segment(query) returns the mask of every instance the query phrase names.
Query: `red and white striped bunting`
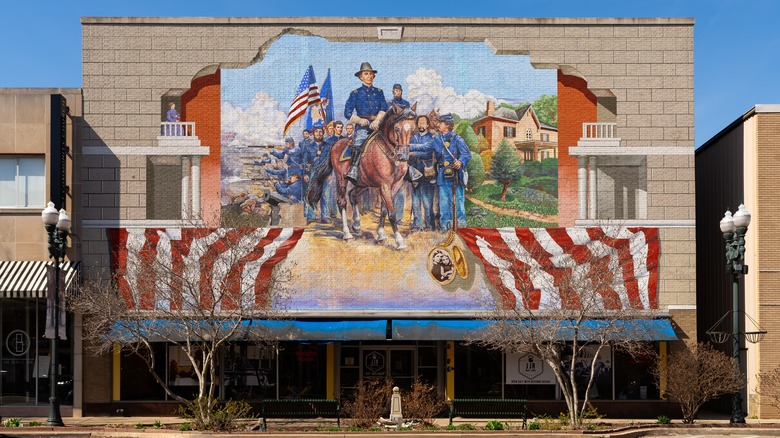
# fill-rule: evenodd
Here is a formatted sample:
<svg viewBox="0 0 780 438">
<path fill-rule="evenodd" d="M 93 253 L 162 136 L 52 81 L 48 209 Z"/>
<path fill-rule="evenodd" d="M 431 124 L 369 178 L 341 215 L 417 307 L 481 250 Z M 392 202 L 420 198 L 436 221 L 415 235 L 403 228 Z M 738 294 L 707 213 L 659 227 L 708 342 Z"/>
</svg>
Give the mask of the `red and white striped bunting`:
<svg viewBox="0 0 780 438">
<path fill-rule="evenodd" d="M 267 305 L 270 276 L 275 266 L 285 258 L 290 250 L 295 247 L 303 232 L 301 228 L 212 229 L 202 228 L 164 229 L 159 228 L 139 229 L 110 229 L 113 250 L 112 265 L 119 289 L 129 308 L 142 310 L 212 308 L 220 309 L 253 308 Z"/>
<path fill-rule="evenodd" d="M 482 261 L 488 279 L 499 292 L 505 308 L 522 308 L 536 310 L 584 307 L 579 297 L 558 287 L 562 282 L 580 278 L 585 282 L 597 269 L 601 280 L 608 279 L 609 286 L 598 287 L 597 305 L 606 310 L 623 309 L 657 309 L 658 264 L 659 254 L 658 228 L 597 227 L 577 228 L 547 228 L 543 229 L 515 228 L 488 229 L 478 228 L 462 228 L 457 231 L 475 255 Z M 604 277 L 605 272 L 613 278 Z"/>
</svg>

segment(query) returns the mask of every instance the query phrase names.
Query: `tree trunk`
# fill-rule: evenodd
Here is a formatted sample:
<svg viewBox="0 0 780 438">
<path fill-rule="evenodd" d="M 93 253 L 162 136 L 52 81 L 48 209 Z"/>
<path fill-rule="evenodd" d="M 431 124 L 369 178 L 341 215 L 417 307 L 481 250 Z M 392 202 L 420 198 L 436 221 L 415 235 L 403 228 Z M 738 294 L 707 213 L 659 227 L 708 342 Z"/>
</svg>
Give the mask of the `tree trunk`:
<svg viewBox="0 0 780 438">
<path fill-rule="evenodd" d="M 505 182 L 504 181 L 502 190 L 499 201 L 505 201 L 507 190 L 508 192 L 509 182 Z"/>
</svg>

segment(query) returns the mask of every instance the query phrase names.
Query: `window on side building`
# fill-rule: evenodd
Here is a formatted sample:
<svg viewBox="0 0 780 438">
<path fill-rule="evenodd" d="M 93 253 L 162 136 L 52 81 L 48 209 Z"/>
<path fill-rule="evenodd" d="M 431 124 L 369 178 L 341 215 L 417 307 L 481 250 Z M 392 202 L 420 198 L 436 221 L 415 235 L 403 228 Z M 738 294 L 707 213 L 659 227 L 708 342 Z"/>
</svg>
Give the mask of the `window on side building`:
<svg viewBox="0 0 780 438">
<path fill-rule="evenodd" d="M 0 156 L 0 208 L 11 208 L 28 207 L 43 208 L 45 204 L 45 158 L 41 156 Z"/>
</svg>

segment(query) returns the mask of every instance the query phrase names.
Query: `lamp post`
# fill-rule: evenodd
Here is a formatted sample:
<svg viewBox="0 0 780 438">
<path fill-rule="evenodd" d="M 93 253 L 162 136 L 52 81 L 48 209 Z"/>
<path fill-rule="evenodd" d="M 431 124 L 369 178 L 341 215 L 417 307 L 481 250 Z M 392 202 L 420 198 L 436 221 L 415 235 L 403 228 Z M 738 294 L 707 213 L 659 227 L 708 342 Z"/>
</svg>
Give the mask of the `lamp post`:
<svg viewBox="0 0 780 438">
<path fill-rule="evenodd" d="M 54 260 L 54 291 L 49 289 L 48 294 L 53 294 L 53 305 L 54 334 L 51 340 L 50 349 L 51 356 L 49 377 L 50 389 L 49 403 L 50 407 L 47 424 L 51 426 L 64 426 L 57 397 L 58 369 L 57 359 L 58 353 L 57 345 L 59 336 L 60 314 L 59 309 L 60 279 L 60 261 L 64 258 L 67 247 L 67 240 L 71 226 L 71 220 L 64 209 L 57 211 L 53 202 L 49 202 L 47 207 L 42 211 L 42 219 L 48 235 L 48 245 L 49 257 Z"/>
<path fill-rule="evenodd" d="M 732 275 L 733 308 L 732 313 L 732 347 L 733 357 L 736 363 L 735 378 L 739 379 L 740 369 L 740 341 L 739 320 L 740 310 L 739 283 L 740 277 L 748 272 L 748 267 L 744 264 L 745 242 L 745 236 L 752 216 L 741 203 L 738 210 L 732 217 L 731 211 L 726 211 L 724 217 L 720 222 L 720 228 L 723 234 L 726 246 L 727 272 Z M 729 423 L 746 423 L 742 407 L 741 390 L 734 393 L 732 400 L 732 415 Z"/>
</svg>

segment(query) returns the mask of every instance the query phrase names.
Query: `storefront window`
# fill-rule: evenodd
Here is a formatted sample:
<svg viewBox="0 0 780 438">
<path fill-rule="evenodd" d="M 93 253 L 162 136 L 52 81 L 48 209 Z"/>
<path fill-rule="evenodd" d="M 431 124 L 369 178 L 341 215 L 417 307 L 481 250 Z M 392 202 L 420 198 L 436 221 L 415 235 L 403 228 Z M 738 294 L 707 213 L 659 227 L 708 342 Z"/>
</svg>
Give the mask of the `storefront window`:
<svg viewBox="0 0 780 438">
<path fill-rule="evenodd" d="M 0 350 L 0 366 L 2 370 L 0 381 L 0 405 L 47 405 L 50 392 L 50 340 L 42 337 L 45 329 L 46 300 L 35 298 L 2 298 L 0 302 L 0 339 L 2 343 Z M 71 340 L 72 336 L 72 324 L 68 317 L 66 330 L 67 340 L 58 340 L 58 398 L 61 404 L 70 405 L 73 401 L 73 377 Z"/>
<path fill-rule="evenodd" d="M 244 344 L 229 345 L 225 350 L 224 359 L 224 373 L 225 399 L 253 401 L 252 400 L 272 399 L 276 398 L 276 363 L 275 348 L 271 346 Z"/>
<path fill-rule="evenodd" d="M 633 356 L 621 351 L 615 351 L 615 389 L 616 399 L 621 400 L 656 400 L 660 399 L 658 389 L 655 384 L 651 369 L 653 365 L 654 356 L 650 354 L 639 355 Z"/>
<path fill-rule="evenodd" d="M 279 361 L 280 386 L 279 393 L 281 398 L 307 398 L 324 399 L 326 395 L 326 381 L 327 359 L 326 346 L 322 344 L 309 344 L 285 343 L 280 346 Z"/>
<path fill-rule="evenodd" d="M 128 351 L 122 353 L 120 361 L 120 395 L 121 399 L 126 401 L 145 400 L 165 400 L 165 393 L 161 385 L 154 379 L 149 371 L 145 360 L 136 354 Z M 165 379 L 165 355 L 166 353 L 165 344 L 160 343 L 154 345 L 155 355 L 155 370 L 161 378 Z"/>
<path fill-rule="evenodd" d="M 502 374 L 502 356 L 500 352 L 472 345 L 456 344 L 455 351 L 455 392 L 456 398 L 501 398 Z"/>
</svg>

